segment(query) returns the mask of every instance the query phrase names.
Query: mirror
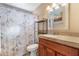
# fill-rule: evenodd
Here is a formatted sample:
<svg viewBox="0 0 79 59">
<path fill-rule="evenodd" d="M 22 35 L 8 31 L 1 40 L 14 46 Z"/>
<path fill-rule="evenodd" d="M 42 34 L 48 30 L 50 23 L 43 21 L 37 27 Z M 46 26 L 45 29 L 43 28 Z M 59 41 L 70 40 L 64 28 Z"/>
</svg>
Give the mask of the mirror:
<svg viewBox="0 0 79 59">
<path fill-rule="evenodd" d="M 49 20 L 52 21 L 51 27 L 52 25 L 51 29 L 54 30 L 69 30 L 69 4 L 61 5 L 63 4 L 56 4 L 58 5 L 57 7 L 54 3 L 53 7 L 54 6 L 52 9 L 52 11 L 49 11 Z M 49 24 L 50 24 L 49 22 L 48 26 Z M 59 6 L 59 7 L 58 8 L 58 6 Z M 49 26 L 49 27 L 50 27 L 51 26 Z"/>
</svg>

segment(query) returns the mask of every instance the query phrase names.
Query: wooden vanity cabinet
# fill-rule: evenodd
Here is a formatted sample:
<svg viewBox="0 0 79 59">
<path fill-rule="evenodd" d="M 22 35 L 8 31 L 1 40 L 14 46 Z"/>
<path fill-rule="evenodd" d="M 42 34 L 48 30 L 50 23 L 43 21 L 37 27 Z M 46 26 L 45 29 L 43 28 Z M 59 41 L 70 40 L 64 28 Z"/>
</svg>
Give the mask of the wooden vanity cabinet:
<svg viewBox="0 0 79 59">
<path fill-rule="evenodd" d="M 54 56 L 55 55 L 55 51 L 49 48 L 46 48 L 46 55 L 49 56 Z"/>
<path fill-rule="evenodd" d="M 40 44 L 39 47 L 40 51 L 39 55 L 41 56 L 45 56 L 46 54 L 45 46 L 44 46 Z"/>
<path fill-rule="evenodd" d="M 64 55 L 57 53 L 56 56 L 66 56 Z"/>
<path fill-rule="evenodd" d="M 38 50 L 39 56 L 79 56 L 79 49 L 68 46 L 55 42 L 53 42 L 53 41 L 41 38 L 39 38 L 39 52 Z"/>
</svg>

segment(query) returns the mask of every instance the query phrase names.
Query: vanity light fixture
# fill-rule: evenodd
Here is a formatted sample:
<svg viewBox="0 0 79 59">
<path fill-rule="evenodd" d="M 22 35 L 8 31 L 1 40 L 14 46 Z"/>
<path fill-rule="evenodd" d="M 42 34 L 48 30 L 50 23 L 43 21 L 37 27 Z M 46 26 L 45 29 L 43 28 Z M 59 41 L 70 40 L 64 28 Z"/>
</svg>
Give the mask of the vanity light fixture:
<svg viewBox="0 0 79 59">
<path fill-rule="evenodd" d="M 62 7 L 68 4 L 66 3 L 62 3 L 61 5 Z"/>
<path fill-rule="evenodd" d="M 66 5 L 66 3 L 53 3 L 51 7 L 49 6 L 48 5 L 46 9 L 50 12 L 53 11 L 54 8 L 56 10 Z"/>
</svg>

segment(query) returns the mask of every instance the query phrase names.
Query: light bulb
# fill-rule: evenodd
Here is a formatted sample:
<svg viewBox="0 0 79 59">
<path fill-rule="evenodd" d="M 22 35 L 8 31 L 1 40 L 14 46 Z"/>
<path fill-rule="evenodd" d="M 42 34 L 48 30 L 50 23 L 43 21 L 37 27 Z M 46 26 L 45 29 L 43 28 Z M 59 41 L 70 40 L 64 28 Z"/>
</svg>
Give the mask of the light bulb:
<svg viewBox="0 0 79 59">
<path fill-rule="evenodd" d="M 50 6 L 46 6 L 48 7 L 45 9 L 50 10 L 51 9 Z"/>
<path fill-rule="evenodd" d="M 52 7 L 54 8 L 58 5 L 56 3 L 53 3 Z"/>
<path fill-rule="evenodd" d="M 54 8 L 56 9 L 59 9 L 60 7 L 58 5 Z"/>
</svg>

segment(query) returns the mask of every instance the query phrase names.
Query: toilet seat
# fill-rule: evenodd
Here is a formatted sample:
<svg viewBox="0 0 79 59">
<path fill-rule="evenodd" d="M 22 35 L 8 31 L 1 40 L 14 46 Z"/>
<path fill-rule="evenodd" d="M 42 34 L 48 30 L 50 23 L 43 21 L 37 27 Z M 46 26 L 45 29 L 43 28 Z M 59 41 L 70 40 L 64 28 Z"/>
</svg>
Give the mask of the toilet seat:
<svg viewBox="0 0 79 59">
<path fill-rule="evenodd" d="M 37 49 L 38 48 L 38 44 L 31 44 L 33 45 L 29 45 L 27 48 L 28 51 L 33 51 Z"/>
</svg>

